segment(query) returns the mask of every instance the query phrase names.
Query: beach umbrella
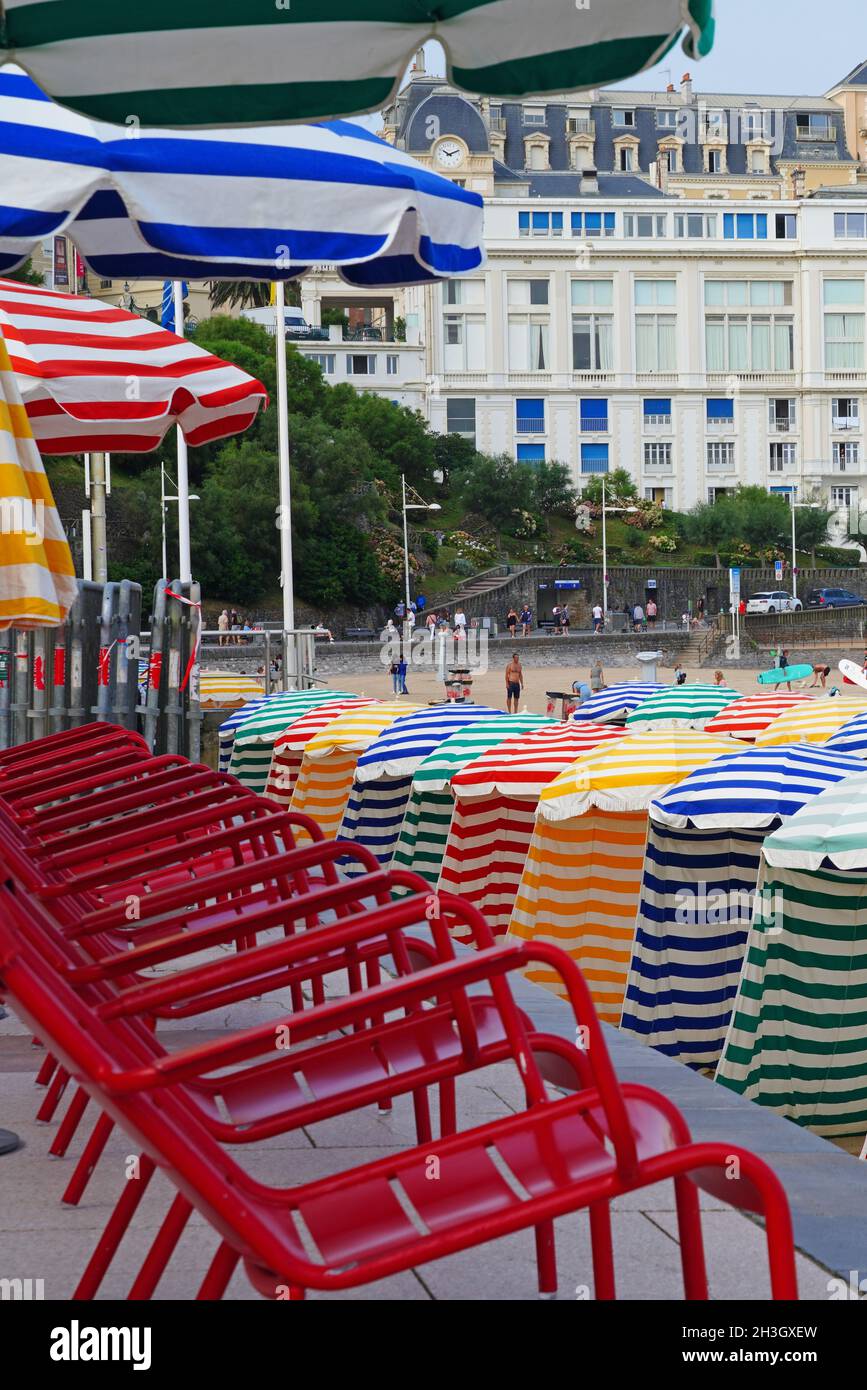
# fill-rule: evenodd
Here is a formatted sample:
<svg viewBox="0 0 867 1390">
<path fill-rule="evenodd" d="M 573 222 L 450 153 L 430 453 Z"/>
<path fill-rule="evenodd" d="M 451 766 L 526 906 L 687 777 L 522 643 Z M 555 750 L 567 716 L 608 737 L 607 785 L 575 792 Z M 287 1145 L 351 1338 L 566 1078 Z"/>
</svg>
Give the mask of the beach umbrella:
<svg viewBox="0 0 867 1390">
<path fill-rule="evenodd" d="M 661 1051 L 696 1067 L 715 1067 L 720 1056 L 740 978 L 753 909 L 764 911 L 756 892 L 763 840 L 826 788 L 854 774 L 862 766 L 857 758 L 830 752 L 827 748 L 803 744 L 768 748 L 740 748 L 699 769 L 650 804 L 648 838 L 635 937 L 621 1026 Z"/>
<path fill-rule="evenodd" d="M 249 790 L 261 794 L 265 791 L 275 741 L 295 720 L 313 708 L 336 698 L 353 698 L 352 692 L 312 689 L 314 690 L 282 692 L 272 697 L 234 728 L 229 771 Z"/>
<path fill-rule="evenodd" d="M 867 691 L 864 698 L 840 696 L 812 701 L 807 705 L 800 705 L 783 711 L 755 738 L 756 746 L 772 746 L 790 743 L 804 743 L 823 744 L 859 713 L 867 713 Z"/>
<path fill-rule="evenodd" d="M 199 702 L 202 710 L 225 709 L 239 709 L 252 700 L 258 699 L 263 693 L 263 682 L 245 674 L 230 672 L 209 672 L 200 674 L 199 689 Z"/>
<path fill-rule="evenodd" d="M 804 692 L 771 692 L 746 695 L 726 705 L 720 712 L 712 717 L 704 727 L 706 733 L 713 735 L 729 734 L 741 740 L 754 740 L 785 710 L 813 699 L 811 695 Z"/>
<path fill-rule="evenodd" d="M 275 741 L 265 794 L 268 798 L 285 807 L 289 806 L 301 767 L 306 746 L 313 737 L 324 730 L 344 713 L 378 704 L 377 700 L 360 698 L 330 700 L 321 704 L 296 720 Z"/>
<path fill-rule="evenodd" d="M 337 717 L 307 742 L 289 809 L 309 815 L 319 826 L 326 838 L 333 839 L 337 836 L 353 783 L 359 756 L 376 741 L 383 731 L 398 721 L 418 711 L 422 707 L 403 701 L 391 701 L 349 711 Z"/>
<path fill-rule="evenodd" d="M 534 728 L 511 737 L 476 757 L 452 775 L 450 785 L 454 807 L 437 887 L 462 896 L 483 911 L 498 939 L 507 930 L 534 827 L 536 811 L 541 790 L 585 752 L 605 740 L 624 737 L 624 730 L 612 725 L 566 722 Z"/>
<path fill-rule="evenodd" d="M 695 683 L 667 686 L 643 702 L 627 716 L 626 725 L 630 733 L 678 728 L 700 730 L 720 711 L 741 698 L 740 692 L 724 686 Z"/>
<path fill-rule="evenodd" d="M 218 768 L 221 773 L 228 773 L 234 744 L 234 738 L 238 728 L 246 721 L 248 717 L 268 703 L 268 701 L 277 697 L 278 691 L 267 696 L 263 693 L 249 701 L 238 710 L 229 715 L 221 724 L 218 731 Z"/>
<path fill-rule="evenodd" d="M 496 747 L 513 736 L 541 727 L 551 726 L 554 721 L 547 717 L 525 712 L 483 720 L 455 733 L 422 763 L 415 774 L 407 808 L 394 856 L 394 867 L 412 870 L 428 880 L 432 887 L 437 885 L 455 804 L 449 785 L 453 776 L 482 753 Z M 490 845 L 490 852 L 496 856 L 496 846 Z M 558 720 L 555 727 L 565 727 Z"/>
<path fill-rule="evenodd" d="M 659 693 L 668 688 L 658 683 L 623 682 L 615 684 L 591 696 L 574 711 L 572 719 L 579 722 L 585 721 L 598 724 L 611 722 L 625 723 L 628 715 L 650 697 Z"/>
<path fill-rule="evenodd" d="M 223 0 L 206 5 L 187 0 L 123 9 L 99 0 L 80 0 L 74 5 L 38 0 L 7 0 L 0 16 L 0 58 L 20 62 L 61 103 L 104 119 L 187 126 L 310 119 L 381 109 L 397 90 L 414 51 L 432 38 L 446 49 L 448 82 L 465 90 L 495 97 L 580 90 L 627 78 L 659 61 L 682 37 L 685 54 L 694 59 L 710 52 L 714 29 L 712 0 L 610 0 L 592 6 L 571 0 L 535 0 L 531 6 L 508 0 L 450 0 L 449 4 L 370 0 L 296 0 L 276 6 L 273 0 L 251 0 L 242 8 Z"/>
<path fill-rule="evenodd" d="M 4 338 L 38 447 L 44 456 L 97 451 L 141 453 L 157 449 L 171 425 L 181 425 L 189 445 L 199 445 L 247 430 L 268 397 L 264 386 L 245 372 L 137 315 L 96 300 L 3 279 L 0 283 L 0 335 Z"/>
<path fill-rule="evenodd" d="M 338 836 L 362 845 L 372 852 L 384 867 L 390 863 L 401 828 L 411 790 L 413 775 L 427 757 L 457 731 L 506 716 L 500 711 L 486 706 L 454 703 L 420 710 L 388 728 L 359 756 L 353 784 Z M 350 861 L 346 872 L 362 872 L 361 868 Z"/>
<path fill-rule="evenodd" d="M 827 740 L 825 746 L 840 752 L 850 753 L 863 759 L 867 758 L 867 707 L 859 713 L 851 717 L 833 733 Z"/>
<path fill-rule="evenodd" d="M 743 973 L 717 1077 L 722 1084 L 828 1137 L 864 1136 L 867 1131 L 867 796 L 867 771 L 861 770 L 813 798 L 764 842 L 759 888 L 772 913 L 752 921 Z"/>
<path fill-rule="evenodd" d="M 0 630 L 13 626 L 27 628 L 56 627 L 63 622 L 77 595 L 74 566 L 52 494 L 32 432 L 4 341 L 0 334 L 0 469 L 2 473 L 2 542 L 0 546 Z"/>
<path fill-rule="evenodd" d="M 536 822 L 509 929 L 510 937 L 559 945 L 583 970 L 600 1016 L 609 1023 L 619 1023 L 631 955 L 644 859 L 649 804 L 656 796 L 714 758 L 731 751 L 730 741 L 687 730 L 642 734 L 601 744 L 583 755 L 541 792 Z M 560 976 L 543 966 L 531 966 L 528 978 L 562 993 Z"/>
</svg>

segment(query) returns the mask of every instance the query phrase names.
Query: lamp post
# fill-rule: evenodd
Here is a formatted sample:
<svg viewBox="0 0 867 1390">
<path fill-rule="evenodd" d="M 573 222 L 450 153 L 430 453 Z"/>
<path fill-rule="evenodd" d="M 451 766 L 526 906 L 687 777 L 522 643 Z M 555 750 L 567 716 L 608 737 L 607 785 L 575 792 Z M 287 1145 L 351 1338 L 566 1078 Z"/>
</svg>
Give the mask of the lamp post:
<svg viewBox="0 0 867 1390">
<path fill-rule="evenodd" d="M 439 503 L 424 503 L 412 487 L 408 491 L 419 500 L 412 502 L 407 500 L 407 487 L 405 475 L 402 475 L 402 501 L 404 544 L 405 578 L 405 597 L 407 616 L 410 611 L 411 600 L 407 513 L 409 510 L 436 511 L 442 510 Z"/>
<path fill-rule="evenodd" d="M 173 481 L 164 466 L 161 462 L 161 516 L 162 538 L 162 575 L 168 581 L 167 554 L 166 507 L 167 502 L 181 503 L 179 495 L 168 495 L 165 490 L 165 482 L 168 476 L 171 483 Z M 189 495 L 186 500 L 190 502 L 200 500 L 199 495 Z"/>
<path fill-rule="evenodd" d="M 607 507 L 606 499 L 605 478 L 603 474 L 602 481 L 602 537 L 603 593 L 603 630 L 607 627 L 608 617 L 608 583 L 609 585 L 607 558 L 607 511 L 635 513 L 638 509 L 633 506 L 619 506 Z"/>
<path fill-rule="evenodd" d="M 793 485 L 788 495 L 790 502 L 791 516 L 792 598 L 797 600 L 797 577 L 796 526 L 796 506 L 814 509 L 820 509 L 822 504 L 817 502 L 810 502 L 796 503 L 796 489 Z"/>
</svg>

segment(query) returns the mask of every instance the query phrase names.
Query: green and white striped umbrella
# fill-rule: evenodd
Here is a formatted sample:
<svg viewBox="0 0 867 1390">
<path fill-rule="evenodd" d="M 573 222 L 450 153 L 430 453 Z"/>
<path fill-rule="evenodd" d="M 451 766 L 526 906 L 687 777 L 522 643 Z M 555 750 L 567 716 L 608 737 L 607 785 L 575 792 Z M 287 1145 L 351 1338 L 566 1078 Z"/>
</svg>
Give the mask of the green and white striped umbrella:
<svg viewBox="0 0 867 1390">
<path fill-rule="evenodd" d="M 56 101 L 107 122 L 185 127 L 315 120 L 379 109 L 395 93 L 414 51 L 429 39 L 438 39 L 447 50 L 449 81 L 470 92 L 499 97 L 580 90 L 627 78 L 657 62 L 683 36 L 686 54 L 698 58 L 711 50 L 714 29 L 713 0 L 517 0 L 297 0 L 278 5 L 274 0 L 209 0 L 152 0 L 146 5 L 108 4 L 103 0 L 7 0 L 0 8 L 0 62 L 18 62 Z"/>
<path fill-rule="evenodd" d="M 556 722 L 544 716 L 525 713 L 480 721 L 456 732 L 424 760 L 414 775 L 410 796 L 392 863 L 392 867 L 411 870 L 421 875 L 435 888 L 438 882 L 454 809 L 454 798 L 450 788 L 451 777 L 481 754 L 515 735 Z"/>
<path fill-rule="evenodd" d="M 867 1131 L 867 772 L 859 772 L 830 787 L 811 800 L 765 841 L 762 872 L 743 973 L 717 1078 L 722 1084 L 826 1136 L 864 1136 Z"/>
<path fill-rule="evenodd" d="M 267 785 L 274 745 L 277 739 L 293 722 L 321 703 L 336 699 L 353 698 L 352 693 L 320 689 L 300 692 L 287 692 L 273 697 L 257 709 L 235 729 L 229 770 L 249 790 L 264 795 Z"/>
<path fill-rule="evenodd" d="M 700 730 L 727 705 L 741 698 L 740 692 L 723 686 L 696 683 L 668 687 L 646 699 L 626 717 L 626 727 L 629 734 L 680 728 Z"/>
</svg>

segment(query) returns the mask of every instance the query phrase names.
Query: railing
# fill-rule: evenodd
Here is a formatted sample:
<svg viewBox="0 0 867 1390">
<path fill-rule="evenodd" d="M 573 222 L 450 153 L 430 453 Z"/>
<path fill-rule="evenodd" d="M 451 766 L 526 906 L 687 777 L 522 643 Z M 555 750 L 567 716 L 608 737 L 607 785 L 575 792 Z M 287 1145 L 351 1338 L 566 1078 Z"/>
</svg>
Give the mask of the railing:
<svg viewBox="0 0 867 1390">
<path fill-rule="evenodd" d="M 836 141 L 836 129 L 833 127 L 823 127 L 815 129 L 810 126 L 796 126 L 796 140 L 805 140 Z"/>
<path fill-rule="evenodd" d="M 644 461 L 644 471 L 650 473 L 673 473 L 673 463 L 671 459 L 663 460 Z"/>
<path fill-rule="evenodd" d="M 516 425 L 516 433 L 520 434 L 539 433 L 545 433 L 545 422 L 544 417 L 518 417 Z"/>
<path fill-rule="evenodd" d="M 717 472 L 734 472 L 736 467 L 734 457 L 723 459 L 714 459 L 708 458 L 707 463 L 707 467 L 708 471 Z"/>
<path fill-rule="evenodd" d="M 706 423 L 708 430 L 734 430 L 734 420 L 732 416 L 728 418 L 707 418 Z"/>
<path fill-rule="evenodd" d="M 775 418 L 769 421 L 769 428 L 773 431 L 786 433 L 793 432 L 796 428 L 794 416 L 792 416 L 787 419 Z"/>
<path fill-rule="evenodd" d="M 578 134 L 595 135 L 595 120 L 588 118 L 568 118 L 567 123 L 567 134 Z"/>
<path fill-rule="evenodd" d="M 644 415 L 643 420 L 645 427 L 652 427 L 656 426 L 670 428 L 672 418 L 670 414 L 664 415 Z"/>
<path fill-rule="evenodd" d="M 585 417 L 581 416 L 580 425 L 581 432 L 608 431 L 609 427 L 608 417 Z"/>
<path fill-rule="evenodd" d="M 582 474 L 607 474 L 609 470 L 607 461 L 599 460 L 582 460 L 581 465 L 581 470 Z"/>
<path fill-rule="evenodd" d="M 834 417 L 832 420 L 832 430 L 837 432 L 860 429 L 860 421 L 858 417 Z"/>
</svg>

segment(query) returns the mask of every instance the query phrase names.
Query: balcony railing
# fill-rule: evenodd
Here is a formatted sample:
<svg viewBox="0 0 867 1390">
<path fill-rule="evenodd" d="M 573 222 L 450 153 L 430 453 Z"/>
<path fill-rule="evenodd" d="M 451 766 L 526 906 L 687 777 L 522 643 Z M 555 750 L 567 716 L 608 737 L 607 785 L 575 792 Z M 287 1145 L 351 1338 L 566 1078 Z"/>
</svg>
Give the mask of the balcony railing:
<svg viewBox="0 0 867 1390">
<path fill-rule="evenodd" d="M 734 472 L 736 467 L 733 455 L 724 459 L 716 459 L 708 458 L 707 463 L 707 467 L 708 471 L 719 472 Z"/>
<path fill-rule="evenodd" d="M 839 432 L 860 429 L 860 421 L 859 417 L 834 417 L 832 421 L 832 430 Z"/>
<path fill-rule="evenodd" d="M 670 458 L 666 459 L 644 460 L 644 470 L 647 472 L 660 473 L 669 473 L 673 472 L 673 461 Z"/>
<path fill-rule="evenodd" d="M 671 414 L 645 414 L 643 418 L 645 427 L 664 427 L 669 428 L 671 425 Z"/>
<path fill-rule="evenodd" d="M 545 433 L 545 422 L 544 417 L 518 417 L 515 431 L 519 434 L 540 433 Z"/>
<path fill-rule="evenodd" d="M 707 418 L 706 424 L 709 431 L 730 430 L 734 430 L 734 421 L 733 417 L 721 418 Z"/>
<path fill-rule="evenodd" d="M 599 460 L 582 460 L 581 467 L 582 474 L 607 474 L 609 470 L 607 461 Z"/>
<path fill-rule="evenodd" d="M 796 130 L 796 138 L 799 140 L 809 140 L 832 141 L 836 140 L 836 131 L 833 126 L 829 127 L 824 126 L 817 128 L 810 126 L 797 125 Z"/>
<path fill-rule="evenodd" d="M 581 417 L 580 422 L 580 429 L 582 433 L 591 432 L 607 432 L 609 428 L 609 424 L 607 415 L 602 417 Z"/>
<path fill-rule="evenodd" d="M 769 427 L 772 431 L 785 433 L 790 432 L 796 429 L 794 415 L 786 419 L 776 417 L 770 421 Z"/>
<path fill-rule="evenodd" d="M 567 121 L 567 134 L 578 134 L 595 136 L 595 120 L 588 118 L 569 118 Z"/>
</svg>

